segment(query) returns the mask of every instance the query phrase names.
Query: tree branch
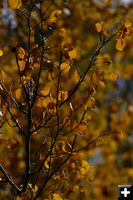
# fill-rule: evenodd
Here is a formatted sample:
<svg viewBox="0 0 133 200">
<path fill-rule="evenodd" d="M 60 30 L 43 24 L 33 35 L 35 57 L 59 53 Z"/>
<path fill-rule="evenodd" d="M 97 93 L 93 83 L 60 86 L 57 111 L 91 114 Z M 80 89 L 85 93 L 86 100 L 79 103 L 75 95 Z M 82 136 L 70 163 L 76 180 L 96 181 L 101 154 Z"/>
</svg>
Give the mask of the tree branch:
<svg viewBox="0 0 133 200">
<path fill-rule="evenodd" d="M 1 164 L 0 165 L 0 170 L 3 174 L 7 180 L 7 181 L 11 186 L 17 193 L 18 194 L 22 193 L 21 192 L 21 189 L 16 186 L 16 185 L 11 179 L 4 168 L 3 168 Z"/>
</svg>

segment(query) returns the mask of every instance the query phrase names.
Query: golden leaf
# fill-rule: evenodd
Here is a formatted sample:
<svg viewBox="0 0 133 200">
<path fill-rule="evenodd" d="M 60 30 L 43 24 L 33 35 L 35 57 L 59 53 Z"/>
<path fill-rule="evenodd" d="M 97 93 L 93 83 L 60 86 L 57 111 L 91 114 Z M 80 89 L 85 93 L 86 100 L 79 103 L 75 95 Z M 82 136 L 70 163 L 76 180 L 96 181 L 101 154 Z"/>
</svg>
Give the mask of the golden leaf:
<svg viewBox="0 0 133 200">
<path fill-rule="evenodd" d="M 124 38 L 120 38 L 116 40 L 116 49 L 120 51 L 122 51 L 126 45 L 126 39 Z"/>
<path fill-rule="evenodd" d="M 19 66 L 20 72 L 24 72 L 23 71 L 25 68 L 26 63 L 25 60 L 20 60 L 22 61 L 18 60 L 18 64 Z"/>
<path fill-rule="evenodd" d="M 43 103 L 42 98 L 39 98 L 36 104 L 37 107 L 42 108 L 43 107 Z"/>
<path fill-rule="evenodd" d="M 80 186 L 76 185 L 73 187 L 73 191 L 76 192 L 78 192 L 80 188 L 78 187 Z"/>
<path fill-rule="evenodd" d="M 100 23 L 96 23 L 95 26 L 98 33 L 102 31 L 102 24 Z"/>
<path fill-rule="evenodd" d="M 0 56 L 4 55 L 3 54 L 3 52 L 0 48 Z"/>
<path fill-rule="evenodd" d="M 82 160 L 82 164 L 80 170 L 81 175 L 85 175 L 88 171 L 90 169 L 90 165 L 89 164 L 86 160 Z"/>
<path fill-rule="evenodd" d="M 69 50 L 68 54 L 70 58 L 71 59 L 75 59 L 76 57 L 76 49 L 74 49 L 70 51 Z"/>
<path fill-rule="evenodd" d="M 105 88 L 105 83 L 103 81 L 99 80 L 99 84 L 100 88 Z"/>
<path fill-rule="evenodd" d="M 43 101 L 43 107 L 47 108 L 49 111 L 50 112 L 55 112 L 56 110 L 56 100 L 55 99 L 50 97 L 46 97 Z"/>
<path fill-rule="evenodd" d="M 49 19 L 49 23 L 56 23 L 58 18 L 58 14 L 59 15 L 63 12 L 60 10 L 55 10 L 57 11 L 53 11 L 50 15 Z"/>
<path fill-rule="evenodd" d="M 92 97 L 90 97 L 86 103 L 85 108 L 85 109 L 94 107 L 95 99 Z"/>
<path fill-rule="evenodd" d="M 109 80 L 114 81 L 116 81 L 118 79 L 118 75 L 115 73 L 110 73 L 109 76 Z"/>
<path fill-rule="evenodd" d="M 53 195 L 53 199 L 51 200 L 63 200 L 61 196 L 59 195 L 61 194 L 55 193 Z"/>
<path fill-rule="evenodd" d="M 66 91 L 59 91 L 58 101 L 59 100 L 66 100 L 68 96 L 68 92 Z"/>
<path fill-rule="evenodd" d="M 47 86 L 45 86 L 41 91 L 40 93 L 44 96 L 48 95 L 50 91 L 50 88 Z"/>
<path fill-rule="evenodd" d="M 39 186 L 35 185 L 33 191 L 34 192 L 36 193 L 38 191 L 38 187 Z"/>
<path fill-rule="evenodd" d="M 20 98 L 22 94 L 22 92 L 20 88 L 19 88 L 15 91 L 15 95 L 16 99 L 20 99 Z"/>
<path fill-rule="evenodd" d="M 75 69 L 73 74 L 72 75 L 72 79 L 75 83 L 76 82 L 79 80 L 79 74 L 77 70 Z"/>
<path fill-rule="evenodd" d="M 131 21 L 129 19 L 125 19 L 127 20 L 124 20 L 124 26 L 127 28 L 131 27 L 132 25 Z"/>
<path fill-rule="evenodd" d="M 87 130 L 87 126 L 86 123 L 83 122 L 81 123 L 77 126 L 76 131 L 79 132 L 80 135 L 85 135 Z"/>
<path fill-rule="evenodd" d="M 21 0 L 8 0 L 9 7 L 14 10 L 17 9 L 19 9 L 22 5 L 22 4 Z"/>
<path fill-rule="evenodd" d="M 25 50 L 21 47 L 19 47 L 18 50 L 17 54 L 18 52 L 18 58 L 20 59 L 24 59 L 26 54 Z"/>
<path fill-rule="evenodd" d="M 70 62 L 68 61 L 64 62 L 63 62 L 60 67 L 60 70 L 64 72 L 64 73 L 68 73 L 70 70 Z"/>
</svg>

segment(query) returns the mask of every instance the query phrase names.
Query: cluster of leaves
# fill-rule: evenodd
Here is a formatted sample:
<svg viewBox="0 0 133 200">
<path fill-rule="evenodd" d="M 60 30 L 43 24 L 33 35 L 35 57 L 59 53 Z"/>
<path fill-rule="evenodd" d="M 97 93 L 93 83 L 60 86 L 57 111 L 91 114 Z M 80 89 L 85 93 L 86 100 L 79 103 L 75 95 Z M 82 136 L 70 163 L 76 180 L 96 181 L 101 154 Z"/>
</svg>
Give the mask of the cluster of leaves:
<svg viewBox="0 0 133 200">
<path fill-rule="evenodd" d="M 125 181 L 125 176 L 121 180 L 118 166 L 121 166 L 115 161 L 120 161 L 114 156 L 118 149 L 118 141 L 122 141 L 127 137 L 121 131 L 128 131 L 130 126 L 132 113 L 131 108 L 127 112 L 120 108 L 119 101 L 108 103 L 109 90 L 114 91 L 115 83 L 120 75 L 121 66 L 116 69 L 114 65 L 116 58 L 116 63 L 125 55 L 122 51 L 131 40 L 130 36 L 133 32 L 132 23 L 129 16 L 120 22 L 122 8 L 117 9 L 112 12 L 111 8 L 113 9 L 111 1 L 106 1 L 104 5 L 95 3 L 92 1 L 84 1 L 70 2 L 66 1 L 20 0 L 12 1 L 8 1 L 9 6 L 12 10 L 16 10 L 17 30 L 12 30 L 11 41 L 9 45 L 5 40 L 1 45 L 0 50 L 0 55 L 3 65 L 0 76 L 0 92 L 1 96 L 0 103 L 1 107 L 0 116 L 0 125 L 2 129 L 0 136 L 0 140 L 1 144 L 0 149 L 0 168 L 1 174 L 0 183 L 2 186 L 0 193 L 3 198 L 14 198 L 17 200 L 34 199 L 64 200 L 67 199 L 89 198 L 104 199 L 111 196 L 113 192 L 107 190 L 106 185 L 116 185 L 121 181 Z M 106 158 L 95 173 L 96 179 L 94 179 L 94 169 L 88 161 L 91 157 L 95 156 L 95 149 L 98 149 L 103 143 L 103 138 L 108 135 L 106 142 L 101 148 L 101 157 Z M 133 173 L 129 166 L 125 170 L 130 177 Z M 103 170 L 103 163 L 109 166 L 108 170 Z M 106 10 L 105 15 L 105 20 L 103 21 L 102 16 L 103 10 Z M 115 181 L 110 174 L 113 174 L 119 178 Z M 79 20 L 79 16 L 81 20 L 79 27 L 75 27 Z M 107 182 L 103 183 L 102 180 L 107 176 Z M 115 43 L 113 47 L 108 45 L 113 41 Z M 114 52 L 114 46 L 121 54 Z M 88 29 L 90 30 L 90 34 L 84 30 Z M 94 52 L 88 49 L 94 47 Z M 124 160 L 128 159 L 126 152 Z M 116 28 L 113 24 L 115 18 Z M 6 53 L 9 57 L 5 60 Z M 126 8 L 122 7 L 125 13 Z M 81 40 L 86 39 L 85 43 Z M 90 183 L 94 181 L 95 185 Z M 6 160 L 2 160 L 5 156 Z"/>
</svg>

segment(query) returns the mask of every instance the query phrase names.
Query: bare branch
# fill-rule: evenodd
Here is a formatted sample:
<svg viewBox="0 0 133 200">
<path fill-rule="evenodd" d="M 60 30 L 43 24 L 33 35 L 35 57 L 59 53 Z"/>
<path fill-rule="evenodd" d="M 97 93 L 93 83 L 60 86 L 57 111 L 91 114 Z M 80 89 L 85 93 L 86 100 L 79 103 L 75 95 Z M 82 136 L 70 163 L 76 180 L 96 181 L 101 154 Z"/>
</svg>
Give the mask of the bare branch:
<svg viewBox="0 0 133 200">
<path fill-rule="evenodd" d="M 18 194 L 22 193 L 21 192 L 21 189 L 17 187 L 13 181 L 11 179 L 5 170 L 0 163 L 0 170 L 3 174 L 7 180 L 7 181 L 11 186 L 17 193 Z"/>
</svg>

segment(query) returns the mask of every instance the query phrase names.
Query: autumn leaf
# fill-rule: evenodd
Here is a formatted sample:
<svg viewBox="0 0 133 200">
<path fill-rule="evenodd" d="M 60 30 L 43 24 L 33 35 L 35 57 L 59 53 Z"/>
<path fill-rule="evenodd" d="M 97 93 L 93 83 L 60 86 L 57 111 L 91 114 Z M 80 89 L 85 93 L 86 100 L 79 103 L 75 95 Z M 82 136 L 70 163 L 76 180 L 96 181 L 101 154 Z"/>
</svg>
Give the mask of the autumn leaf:
<svg viewBox="0 0 133 200">
<path fill-rule="evenodd" d="M 15 95 L 16 99 L 20 99 L 22 94 L 22 90 L 19 88 L 15 91 Z"/>
<path fill-rule="evenodd" d="M 64 62 L 63 62 L 60 67 L 60 69 L 62 72 L 67 74 L 70 70 L 70 62 L 68 61 Z"/>
<path fill-rule="evenodd" d="M 123 51 L 124 47 L 125 49 L 126 43 L 126 39 L 124 38 L 118 38 L 116 41 L 116 49 L 120 51 Z"/>
<path fill-rule="evenodd" d="M 92 97 L 90 97 L 87 101 L 85 105 L 85 109 L 86 109 L 94 107 L 95 101 L 96 100 Z"/>
<path fill-rule="evenodd" d="M 80 188 L 79 189 L 79 185 L 75 185 L 73 188 L 73 192 L 78 192 Z"/>
<path fill-rule="evenodd" d="M 77 69 L 75 69 L 72 75 L 72 79 L 75 83 L 76 82 L 79 80 L 79 76 L 80 77 L 78 72 Z"/>
<path fill-rule="evenodd" d="M 112 73 L 109 74 L 109 80 L 114 81 L 116 81 L 118 79 L 118 75 L 117 74 L 112 72 Z"/>
<path fill-rule="evenodd" d="M 86 123 L 83 122 L 81 123 L 77 126 L 76 124 L 74 125 L 78 127 L 76 127 L 76 131 L 79 132 L 80 135 L 85 135 L 87 130 L 87 126 Z"/>
<path fill-rule="evenodd" d="M 48 95 L 50 91 L 50 87 L 46 86 L 39 92 L 44 96 L 47 96 Z"/>
<path fill-rule="evenodd" d="M 9 7 L 14 10 L 17 9 L 19 9 L 22 5 L 22 4 L 21 0 L 8 0 Z"/>
<path fill-rule="evenodd" d="M 23 60 L 24 59 L 26 55 L 26 51 L 21 47 L 19 47 L 17 52 L 18 56 L 19 61 L 20 60 Z"/>
<path fill-rule="evenodd" d="M 75 59 L 76 57 L 76 49 L 74 49 L 70 51 L 69 50 L 68 54 L 70 58 L 71 59 Z"/>
<path fill-rule="evenodd" d="M 53 199 L 51 200 L 63 200 L 61 196 L 59 195 L 61 194 L 55 193 L 53 195 Z"/>
<path fill-rule="evenodd" d="M 59 94 L 58 99 L 62 101 L 62 100 L 66 100 L 68 96 L 68 92 L 66 91 L 59 91 Z"/>
<path fill-rule="evenodd" d="M 57 11 L 53 11 L 50 15 L 49 19 L 49 23 L 56 23 L 58 19 L 58 16 L 63 12 L 60 10 L 55 10 Z"/>
<path fill-rule="evenodd" d="M 99 22 L 101 23 L 96 23 L 95 25 L 97 32 L 102 34 L 103 36 L 107 36 L 109 34 L 109 30 L 107 28 L 105 23 L 103 22 Z"/>
<path fill-rule="evenodd" d="M 98 33 L 102 31 L 102 24 L 100 23 L 96 23 L 95 26 Z"/>
<path fill-rule="evenodd" d="M 128 19 L 125 19 L 124 21 L 124 25 L 127 29 L 128 28 L 132 26 L 132 22 Z"/>
<path fill-rule="evenodd" d="M 0 48 L 0 58 L 3 54 L 3 52 Z"/>
</svg>

